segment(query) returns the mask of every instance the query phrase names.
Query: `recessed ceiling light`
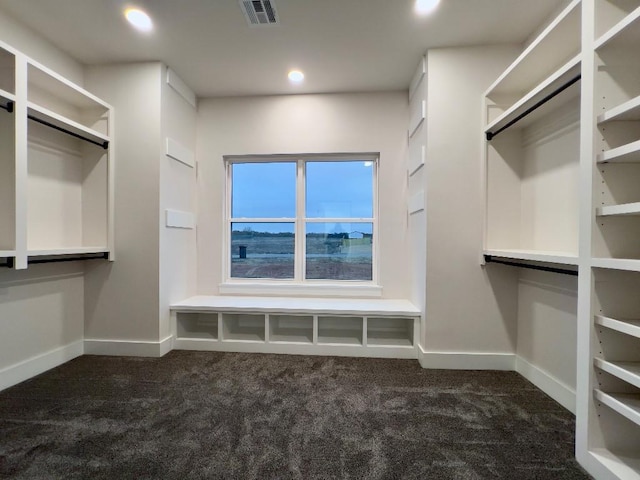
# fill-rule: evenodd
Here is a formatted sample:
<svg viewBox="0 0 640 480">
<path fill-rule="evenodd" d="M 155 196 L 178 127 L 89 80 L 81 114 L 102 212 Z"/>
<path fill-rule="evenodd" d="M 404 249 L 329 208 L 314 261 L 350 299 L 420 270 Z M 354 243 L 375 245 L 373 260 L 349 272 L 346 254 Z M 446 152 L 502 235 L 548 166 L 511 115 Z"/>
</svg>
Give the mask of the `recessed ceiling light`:
<svg viewBox="0 0 640 480">
<path fill-rule="evenodd" d="M 124 13 L 126 18 L 129 22 L 132 25 L 138 30 L 144 32 L 150 32 L 153 28 L 153 24 L 148 14 L 141 10 L 136 8 L 127 8 Z"/>
<path fill-rule="evenodd" d="M 298 70 L 293 70 L 288 73 L 288 77 L 291 82 L 298 83 L 302 82 L 304 79 L 304 73 Z"/>
<path fill-rule="evenodd" d="M 433 12 L 440 2 L 440 0 L 416 0 L 415 5 L 415 10 L 417 14 L 421 15 L 425 15 Z"/>
</svg>

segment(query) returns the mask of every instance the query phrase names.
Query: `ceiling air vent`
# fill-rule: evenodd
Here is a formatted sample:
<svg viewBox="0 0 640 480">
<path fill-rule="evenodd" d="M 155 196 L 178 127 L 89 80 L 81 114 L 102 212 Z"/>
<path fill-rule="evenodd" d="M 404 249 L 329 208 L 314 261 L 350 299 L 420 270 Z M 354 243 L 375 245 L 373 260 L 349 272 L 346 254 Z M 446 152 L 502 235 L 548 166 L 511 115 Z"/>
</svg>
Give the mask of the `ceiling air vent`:
<svg viewBox="0 0 640 480">
<path fill-rule="evenodd" d="M 250 26 L 263 26 L 276 25 L 279 23 L 273 0 L 239 0 L 240 5 L 247 20 Z"/>
</svg>

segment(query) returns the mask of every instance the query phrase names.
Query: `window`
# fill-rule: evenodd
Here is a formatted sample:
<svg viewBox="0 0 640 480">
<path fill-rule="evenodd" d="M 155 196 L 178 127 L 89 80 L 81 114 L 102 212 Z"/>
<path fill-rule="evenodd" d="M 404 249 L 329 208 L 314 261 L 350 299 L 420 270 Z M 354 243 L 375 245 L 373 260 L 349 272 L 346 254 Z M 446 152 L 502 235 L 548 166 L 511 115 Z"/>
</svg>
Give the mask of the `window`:
<svg viewBox="0 0 640 480">
<path fill-rule="evenodd" d="M 375 260 L 377 156 L 366 155 L 260 158 L 226 157 L 227 175 L 227 231 L 228 247 L 227 277 L 233 280 L 244 279 L 286 280 L 297 282 L 330 281 L 350 281 L 371 282 L 375 280 Z"/>
</svg>

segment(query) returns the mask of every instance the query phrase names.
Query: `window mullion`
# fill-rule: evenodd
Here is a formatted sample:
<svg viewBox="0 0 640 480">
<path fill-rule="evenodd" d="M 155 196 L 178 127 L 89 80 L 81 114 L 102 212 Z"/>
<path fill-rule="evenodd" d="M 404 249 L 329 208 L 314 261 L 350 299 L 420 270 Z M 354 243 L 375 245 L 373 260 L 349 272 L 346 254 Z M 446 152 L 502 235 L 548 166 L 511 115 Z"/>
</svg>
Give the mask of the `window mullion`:
<svg viewBox="0 0 640 480">
<path fill-rule="evenodd" d="M 305 164 L 304 160 L 298 160 L 297 165 L 297 173 L 296 198 L 295 249 L 294 265 L 295 273 L 295 280 L 301 283 L 304 279 L 305 266 L 306 258 L 306 245 L 304 240 L 305 228 L 305 224 L 304 220 L 305 214 Z"/>
</svg>

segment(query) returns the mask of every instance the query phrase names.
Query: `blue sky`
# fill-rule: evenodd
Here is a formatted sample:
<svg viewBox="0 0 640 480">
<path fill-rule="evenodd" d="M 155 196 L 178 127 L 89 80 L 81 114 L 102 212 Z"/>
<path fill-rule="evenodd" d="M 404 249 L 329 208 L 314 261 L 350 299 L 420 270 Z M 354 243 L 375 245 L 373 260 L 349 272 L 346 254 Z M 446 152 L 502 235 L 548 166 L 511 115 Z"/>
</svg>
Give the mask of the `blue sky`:
<svg viewBox="0 0 640 480">
<path fill-rule="evenodd" d="M 373 170 L 369 162 L 307 162 L 306 208 L 308 217 L 313 218 L 339 217 L 346 218 L 369 218 L 373 216 L 372 180 Z M 291 218 L 295 217 L 296 162 L 283 162 L 281 163 L 241 163 L 233 165 L 233 186 L 232 217 L 237 218 Z M 263 225 L 262 231 L 279 231 L 276 225 L 269 227 Z M 367 231 L 359 227 L 357 231 Z"/>
</svg>

